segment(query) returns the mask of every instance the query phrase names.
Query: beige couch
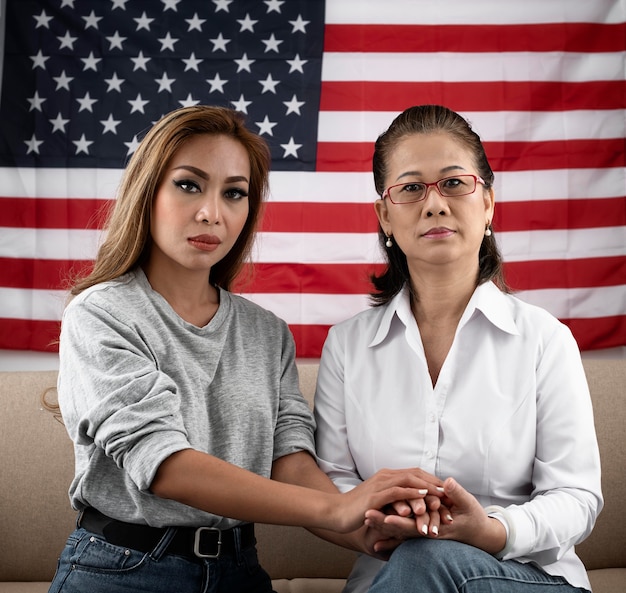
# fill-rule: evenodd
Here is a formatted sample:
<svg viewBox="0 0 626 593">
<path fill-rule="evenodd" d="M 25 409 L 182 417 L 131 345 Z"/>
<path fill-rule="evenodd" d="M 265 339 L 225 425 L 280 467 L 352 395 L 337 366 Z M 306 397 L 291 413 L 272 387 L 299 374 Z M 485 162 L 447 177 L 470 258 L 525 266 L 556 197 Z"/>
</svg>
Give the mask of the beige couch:
<svg viewBox="0 0 626 593">
<path fill-rule="evenodd" d="M 49 371 L 33 372 L 1 372 L 0 378 L 0 592 L 45 593 L 55 570 L 57 556 L 74 524 L 75 516 L 68 503 L 67 491 L 73 472 L 73 452 L 64 428 L 40 405 L 40 395 L 56 383 L 56 373 Z M 624 501 L 626 490 L 626 360 L 585 360 L 585 366 L 592 393 L 603 467 L 603 485 L 606 504 L 593 533 L 577 550 L 588 569 L 595 593 L 626 593 L 626 505 Z M 277 592 L 322 593 L 340 592 L 354 558 L 353 553 L 318 539 L 303 529 L 257 525 L 260 560 L 272 577 Z M 302 389 L 311 402 L 317 369 L 316 364 L 300 363 L 299 367 Z"/>
</svg>

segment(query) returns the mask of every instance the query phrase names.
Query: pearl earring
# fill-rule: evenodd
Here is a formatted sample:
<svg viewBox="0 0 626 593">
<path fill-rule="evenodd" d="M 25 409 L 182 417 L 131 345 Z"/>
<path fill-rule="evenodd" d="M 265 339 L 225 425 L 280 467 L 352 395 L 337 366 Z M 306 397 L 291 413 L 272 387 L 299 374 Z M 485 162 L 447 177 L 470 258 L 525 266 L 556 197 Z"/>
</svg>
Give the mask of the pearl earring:
<svg viewBox="0 0 626 593">
<path fill-rule="evenodd" d="M 489 225 L 488 224 L 485 230 L 484 234 L 486 237 L 490 237 L 492 235 L 492 231 Z"/>
<path fill-rule="evenodd" d="M 387 248 L 391 248 L 393 245 L 393 243 L 391 239 L 391 235 L 389 235 L 388 234 L 387 239 L 385 244 Z"/>
</svg>

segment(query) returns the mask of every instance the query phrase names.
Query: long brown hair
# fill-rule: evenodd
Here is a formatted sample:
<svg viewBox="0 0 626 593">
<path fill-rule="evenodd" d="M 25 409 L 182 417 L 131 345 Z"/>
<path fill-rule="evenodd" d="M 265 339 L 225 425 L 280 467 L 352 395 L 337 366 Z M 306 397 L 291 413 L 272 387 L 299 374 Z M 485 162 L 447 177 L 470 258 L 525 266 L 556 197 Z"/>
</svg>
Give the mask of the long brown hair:
<svg viewBox="0 0 626 593">
<path fill-rule="evenodd" d="M 211 268 L 209 282 L 228 290 L 250 253 L 263 202 L 268 192 L 268 181 L 271 158 L 268 146 L 262 138 L 246 128 L 243 114 L 228 108 L 198 105 L 175 110 L 167 114 L 150 129 L 129 161 L 122 178 L 117 197 L 105 225 L 106 236 L 98 251 L 92 271 L 87 275 L 74 280 L 70 293 L 74 296 L 93 285 L 114 279 L 132 270 L 146 261 L 151 248 L 150 227 L 152 207 L 155 195 L 170 160 L 183 144 L 192 137 L 203 134 L 228 136 L 240 142 L 248 152 L 251 172 L 248 200 L 249 206 L 248 218 L 234 246 L 226 256 Z"/>
<path fill-rule="evenodd" d="M 471 127 L 470 123 L 457 113 L 443 106 L 435 105 L 421 105 L 408 108 L 394 119 L 388 129 L 379 136 L 375 144 L 373 159 L 373 173 L 376 192 L 381 196 L 385 190 L 388 158 L 402 139 L 409 135 L 438 133 L 443 132 L 449 134 L 469 149 L 473 154 L 478 174 L 485 182 L 484 189 L 493 187 L 494 174 L 488 161 L 481 139 Z M 370 295 L 373 305 L 383 305 L 390 301 L 408 282 L 410 286 L 410 277 L 406 256 L 395 243 L 390 247 L 386 248 L 387 236 L 379 224 L 378 236 L 381 248 L 387 260 L 386 269 L 379 275 L 372 275 L 371 279 L 375 289 Z M 479 271 L 476 285 L 492 280 L 504 291 L 508 291 L 502 269 L 502 258 L 493 235 L 484 237 L 479 252 Z"/>
</svg>

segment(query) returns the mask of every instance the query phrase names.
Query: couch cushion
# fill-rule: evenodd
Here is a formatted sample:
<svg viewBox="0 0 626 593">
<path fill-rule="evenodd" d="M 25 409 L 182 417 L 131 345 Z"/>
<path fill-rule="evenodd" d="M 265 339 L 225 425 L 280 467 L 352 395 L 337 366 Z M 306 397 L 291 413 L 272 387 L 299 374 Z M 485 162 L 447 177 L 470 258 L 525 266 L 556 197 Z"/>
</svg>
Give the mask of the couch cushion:
<svg viewBox="0 0 626 593">
<path fill-rule="evenodd" d="M 588 572 L 593 592 L 594 593 L 624 593 L 626 590 L 626 568 L 609 568 L 605 569 L 597 569 Z"/>
<path fill-rule="evenodd" d="M 0 398 L 2 409 L 0 416 L 0 501 L 10 501 L 10 513 L 2 512 L 0 539 L 4 544 L 10 542 L 11 553 L 0 553 L 0 581 L 32 580 L 37 581 L 51 580 L 56 569 L 57 559 L 75 522 L 75 513 L 71 509 L 67 492 L 73 477 L 73 448 L 64 426 L 42 407 L 41 398 L 45 391 L 56 386 L 56 372 L 3 372 L 0 384 Z"/>
<path fill-rule="evenodd" d="M 291 580 L 278 580 L 271 582 L 276 593 L 341 593 L 345 584 L 345 579 L 325 579 L 321 578 L 313 579 L 300 578 Z"/>
<path fill-rule="evenodd" d="M 626 362 L 621 360 L 584 359 L 584 366 L 591 392 L 594 411 L 594 417 L 600 451 L 602 470 L 602 487 L 605 500 L 605 505 L 597 520 L 596 525 L 590 536 L 581 544 L 576 546 L 576 550 L 588 569 L 616 567 L 626 568 L 626 527 L 624 517 L 623 493 L 626 492 L 626 448 L 624 444 L 624 432 L 626 425 Z M 621 592 L 626 591 L 626 580 L 623 580 Z"/>
<path fill-rule="evenodd" d="M 0 593 L 47 593 L 50 586 L 49 582 L 0 582 Z"/>
</svg>

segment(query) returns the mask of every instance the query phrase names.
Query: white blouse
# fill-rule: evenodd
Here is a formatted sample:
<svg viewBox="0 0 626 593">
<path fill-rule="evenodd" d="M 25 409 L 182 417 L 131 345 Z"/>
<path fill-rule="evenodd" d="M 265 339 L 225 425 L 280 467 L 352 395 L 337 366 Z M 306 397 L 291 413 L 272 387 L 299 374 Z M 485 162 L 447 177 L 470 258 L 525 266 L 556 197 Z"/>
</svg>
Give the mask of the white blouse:
<svg viewBox="0 0 626 593">
<path fill-rule="evenodd" d="M 443 479 L 451 475 L 486 507 L 493 504 L 504 507 L 516 538 L 508 543 L 505 558 L 539 563 L 548 573 L 564 576 L 573 586 L 590 588 L 585 569 L 572 548 L 590 533 L 603 504 L 600 482 L 600 463 L 590 396 L 578 347 L 569 329 L 546 311 L 503 293 L 491 282 L 478 286 L 459 323 L 452 345 L 433 388 L 418 327 L 410 309 L 407 289 L 400 293 L 386 306 L 371 308 L 332 328 L 323 349 L 315 399 L 317 453 L 320 466 L 344 492 L 383 468 L 419 467 Z M 382 563 L 367 556 L 359 557 L 346 591 L 365 591 Z"/>
</svg>

